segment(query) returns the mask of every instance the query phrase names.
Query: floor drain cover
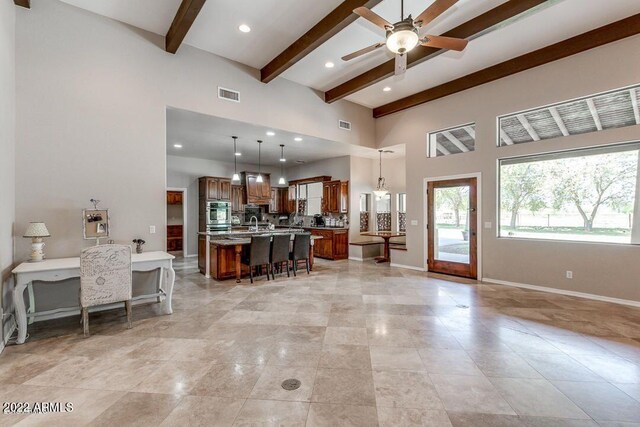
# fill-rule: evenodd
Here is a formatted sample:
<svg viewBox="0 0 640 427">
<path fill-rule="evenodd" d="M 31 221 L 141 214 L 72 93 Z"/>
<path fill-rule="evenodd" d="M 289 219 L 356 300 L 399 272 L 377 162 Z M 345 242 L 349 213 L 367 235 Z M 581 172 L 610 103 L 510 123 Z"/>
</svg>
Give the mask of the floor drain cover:
<svg viewBox="0 0 640 427">
<path fill-rule="evenodd" d="M 288 390 L 294 390 L 298 389 L 301 385 L 300 381 L 296 379 L 286 379 L 281 385 L 283 389 Z"/>
<path fill-rule="evenodd" d="M 455 306 L 458 308 L 467 309 L 469 308 L 469 306 L 461 304 Z"/>
</svg>

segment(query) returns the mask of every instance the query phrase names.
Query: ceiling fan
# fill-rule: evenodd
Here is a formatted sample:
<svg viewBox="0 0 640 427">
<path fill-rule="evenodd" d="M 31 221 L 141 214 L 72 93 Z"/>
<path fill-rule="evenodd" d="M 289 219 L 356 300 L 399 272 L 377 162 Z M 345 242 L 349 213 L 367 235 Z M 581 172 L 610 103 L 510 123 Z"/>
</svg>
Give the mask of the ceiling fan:
<svg viewBox="0 0 640 427">
<path fill-rule="evenodd" d="M 459 0 L 436 0 L 426 9 L 414 19 L 410 14 L 404 19 L 404 1 L 401 0 L 401 20 L 393 25 L 366 7 L 355 8 L 353 12 L 386 31 L 386 41 L 377 43 L 342 57 L 342 61 L 348 61 L 386 45 L 389 50 L 396 54 L 395 65 L 395 74 L 400 75 L 406 71 L 407 63 L 407 53 L 419 44 L 423 46 L 460 51 L 464 50 L 467 45 L 468 41 L 464 39 L 432 35 L 428 34 L 420 37 L 418 33 L 419 29 L 427 25 L 455 4 Z"/>
</svg>

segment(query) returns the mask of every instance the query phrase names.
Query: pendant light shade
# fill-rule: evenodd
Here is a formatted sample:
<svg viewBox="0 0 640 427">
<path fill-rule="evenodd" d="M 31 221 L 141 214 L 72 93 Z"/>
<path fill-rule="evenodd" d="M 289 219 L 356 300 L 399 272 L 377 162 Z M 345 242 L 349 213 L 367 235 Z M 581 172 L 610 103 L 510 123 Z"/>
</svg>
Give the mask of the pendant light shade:
<svg viewBox="0 0 640 427">
<path fill-rule="evenodd" d="M 286 160 L 284 156 L 284 144 L 280 144 L 281 150 L 280 165 L 281 163 L 281 175 L 278 182 L 279 185 L 283 185 L 286 184 L 285 177 L 284 179 L 283 165 Z"/>
<path fill-rule="evenodd" d="M 380 199 L 387 195 L 389 192 L 385 184 L 385 179 L 382 175 L 382 154 L 383 150 L 379 150 L 379 175 L 377 187 L 373 192 L 377 199 Z"/>
<path fill-rule="evenodd" d="M 262 140 L 258 140 L 259 154 L 258 175 L 256 179 L 256 182 L 259 183 L 263 183 L 263 178 L 261 174 L 261 148 Z"/>
<path fill-rule="evenodd" d="M 237 136 L 232 136 L 234 144 L 234 173 L 232 177 L 232 182 L 239 182 L 240 180 L 239 174 L 237 172 L 237 158 L 238 154 L 237 147 Z"/>
</svg>

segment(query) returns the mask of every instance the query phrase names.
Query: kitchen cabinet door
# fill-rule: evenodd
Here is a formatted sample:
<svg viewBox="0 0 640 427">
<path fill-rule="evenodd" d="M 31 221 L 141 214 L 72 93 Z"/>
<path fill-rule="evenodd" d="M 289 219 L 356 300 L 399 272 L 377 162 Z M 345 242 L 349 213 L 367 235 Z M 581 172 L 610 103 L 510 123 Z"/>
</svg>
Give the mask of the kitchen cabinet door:
<svg viewBox="0 0 640 427">
<path fill-rule="evenodd" d="M 219 179 L 218 186 L 218 199 L 221 200 L 229 201 L 231 197 L 231 181 L 226 179 Z"/>
<path fill-rule="evenodd" d="M 269 200 L 271 197 L 271 191 L 270 176 L 267 174 L 262 174 L 263 180 L 263 181 L 260 187 L 260 195 L 262 199 Z"/>
<path fill-rule="evenodd" d="M 348 213 L 349 209 L 349 183 L 348 181 L 344 181 L 340 183 L 340 213 Z"/>
<path fill-rule="evenodd" d="M 331 181 L 330 186 L 329 211 L 333 213 L 339 213 L 339 205 L 340 199 L 339 195 L 340 189 L 340 182 Z"/>
<path fill-rule="evenodd" d="M 207 190 L 206 188 L 207 199 L 210 200 L 218 200 L 219 196 L 219 179 L 215 178 L 207 178 L 206 180 L 206 184 Z"/>
</svg>

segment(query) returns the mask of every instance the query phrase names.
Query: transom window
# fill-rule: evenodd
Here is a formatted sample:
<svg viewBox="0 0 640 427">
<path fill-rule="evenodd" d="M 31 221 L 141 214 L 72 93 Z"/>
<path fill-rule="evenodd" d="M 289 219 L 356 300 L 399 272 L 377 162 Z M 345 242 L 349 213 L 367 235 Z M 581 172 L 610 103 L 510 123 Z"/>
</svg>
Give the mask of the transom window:
<svg viewBox="0 0 640 427">
<path fill-rule="evenodd" d="M 436 157 L 473 151 L 475 150 L 475 123 L 468 124 L 433 132 L 428 135 L 428 157 Z"/>
<path fill-rule="evenodd" d="M 560 103 L 502 116 L 498 118 L 499 131 L 498 145 L 503 146 L 538 141 L 565 136 L 595 132 L 608 129 L 636 125 L 640 125 L 640 84 L 632 87 L 624 88 Z"/>
</svg>

